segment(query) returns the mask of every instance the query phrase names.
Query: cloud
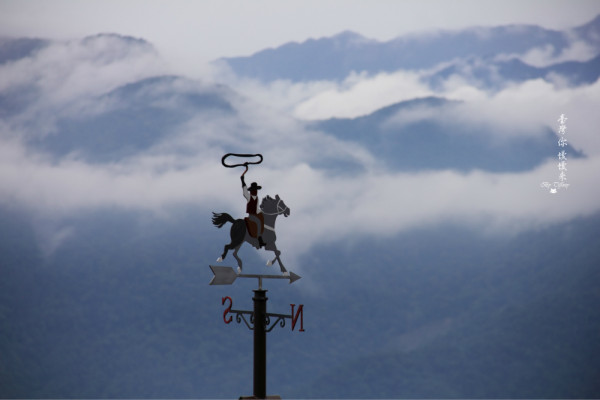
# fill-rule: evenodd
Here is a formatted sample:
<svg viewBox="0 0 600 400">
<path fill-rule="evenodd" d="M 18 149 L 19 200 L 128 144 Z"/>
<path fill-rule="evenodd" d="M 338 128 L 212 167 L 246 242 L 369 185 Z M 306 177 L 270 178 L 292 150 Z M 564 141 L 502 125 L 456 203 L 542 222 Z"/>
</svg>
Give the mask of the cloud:
<svg viewBox="0 0 600 400">
<path fill-rule="evenodd" d="M 150 45 L 143 41 L 116 35 L 98 35 L 79 40 L 53 42 L 48 46 L 27 57 L 0 66 L 0 92 L 10 92 L 14 97 L 34 93 L 28 97 L 29 103 L 25 114 L 13 121 L 29 126 L 38 136 L 50 132 L 58 116 L 99 108 L 95 97 L 127 83 L 166 72 L 166 65 Z M 94 101 L 95 105 L 90 105 L 89 101 Z"/>
<path fill-rule="evenodd" d="M 333 174 L 302 161 L 305 153 L 288 148 L 282 159 L 275 153 L 276 149 L 263 144 L 263 152 L 266 156 L 265 165 L 251 169 L 247 177 L 260 182 L 265 194 L 279 194 L 292 211 L 291 217 L 277 224 L 279 247 L 285 251 L 287 267 L 293 266 L 299 256 L 310 250 L 316 244 L 342 242 L 347 238 L 363 236 L 389 236 L 399 232 L 449 221 L 487 232 L 516 232 L 592 214 L 600 208 L 597 200 L 600 195 L 597 179 L 600 174 L 600 157 L 569 161 L 569 189 L 553 195 L 539 185 L 543 181 L 555 181 L 558 175 L 556 161 L 552 160 L 529 172 L 500 174 L 476 171 L 466 174 L 450 171 L 403 173 L 373 168 L 351 175 Z M 113 165 L 91 165 L 82 161 L 65 159 L 57 163 L 34 154 L 18 144 L 2 142 L 0 158 L 0 198 L 2 202 L 18 203 L 39 215 L 50 215 L 59 220 L 75 213 L 108 207 L 161 213 L 175 205 L 193 205 L 209 210 L 228 212 L 237 217 L 242 216 L 243 202 L 239 186 L 239 170 L 228 170 L 219 165 L 221 151 L 216 147 L 200 154 L 182 159 L 174 154 L 147 154 Z M 47 250 L 50 254 L 71 232 L 59 226 L 57 236 L 48 234 Z M 304 148 L 318 140 L 310 137 Z"/>
<path fill-rule="evenodd" d="M 102 93 L 128 82 L 164 71 L 164 64 L 150 45 L 144 42 L 132 44 L 130 39 L 115 35 L 99 35 L 84 39 L 62 42 L 54 42 L 30 56 L 1 66 L 0 90 L 5 90 L 11 86 L 36 85 L 44 95 L 50 96 L 53 101 L 65 102 L 80 95 L 92 95 Z"/>
<path fill-rule="evenodd" d="M 438 108 L 416 107 L 403 110 L 386 123 L 393 124 L 435 118 L 448 123 L 480 128 L 480 132 L 502 140 L 520 135 L 545 136 L 545 126 L 557 131 L 559 115 L 565 113 L 569 118 L 569 149 L 577 148 L 588 158 L 569 160 L 569 188 L 554 195 L 540 185 L 545 181 L 558 181 L 557 154 L 548 154 L 548 161 L 533 170 L 516 173 L 498 173 L 475 171 L 465 174 L 453 171 L 436 171 L 405 173 L 380 169 L 376 163 L 370 164 L 364 172 L 349 176 L 331 175 L 297 157 L 291 166 L 282 171 L 260 170 L 269 186 L 275 184 L 292 210 L 293 222 L 282 223 L 279 241 L 294 253 L 304 253 L 317 243 L 344 241 L 348 237 L 364 235 L 387 236 L 403 231 L 447 221 L 467 225 L 484 232 L 510 234 L 596 213 L 600 210 L 600 205 L 596 200 L 600 190 L 595 182 L 600 171 L 600 139 L 596 127 L 600 125 L 600 117 L 593 109 L 600 100 L 600 83 L 572 88 L 558 86 L 540 79 L 510 85 L 497 92 L 486 92 L 453 75 L 435 94 L 462 102 Z M 365 77 L 359 82 L 369 82 L 371 78 Z M 364 100 L 367 106 L 371 99 L 367 96 Z M 352 96 L 352 83 L 347 93 Z"/>
<path fill-rule="evenodd" d="M 482 135 L 489 135 L 497 141 L 502 141 L 525 135 L 543 137 L 548 127 L 557 133 L 559 123 L 556 121 L 562 113 L 569 117 L 570 144 L 588 155 L 600 155 L 600 136 L 596 134 L 594 127 L 600 123 L 600 117 L 593 109 L 600 99 L 600 81 L 590 85 L 573 88 L 555 85 L 542 79 L 531 80 L 509 86 L 495 93 L 489 93 L 472 86 L 460 78 L 453 76 L 447 80 L 438 94 L 450 100 L 455 100 L 460 102 L 447 104 L 441 107 L 420 106 L 401 110 L 385 122 L 383 126 L 389 128 L 429 119 L 435 119 L 453 127 L 468 126 L 470 131 L 476 127 Z M 460 129 L 452 130 L 460 133 Z"/>
<path fill-rule="evenodd" d="M 329 90 L 335 90 L 337 86 L 335 82 L 325 81 L 293 82 L 289 80 L 277 80 L 269 82 L 262 82 L 258 80 L 244 77 L 237 76 L 226 62 L 220 61 L 213 63 L 213 68 L 209 75 L 211 80 L 223 83 L 235 89 L 236 92 L 267 108 L 271 108 L 290 115 L 299 104 L 319 94 Z"/>
<path fill-rule="evenodd" d="M 365 115 L 390 104 L 415 98 L 429 96 L 434 93 L 428 86 L 420 81 L 420 76 L 418 72 L 399 71 L 394 73 L 381 73 L 374 76 L 369 76 L 365 74 L 352 74 L 338 86 L 321 92 L 296 106 L 294 113 L 296 117 L 307 120 L 312 120 L 334 118 L 350 118 Z"/>
<path fill-rule="evenodd" d="M 123 159 L 109 163 L 89 163 L 82 154 L 72 153 L 58 160 L 42 152 L 28 148 L 23 139 L 27 134 L 11 128 L 9 124 L 0 124 L 0 202 L 17 203 L 39 213 L 65 216 L 75 212 L 115 206 L 130 209 L 142 209 L 156 211 L 180 203 L 193 204 L 208 208 L 212 204 L 236 204 L 235 200 L 227 202 L 226 198 L 239 199 L 239 170 L 229 170 L 221 166 L 220 157 L 228 152 L 263 153 L 266 159 L 264 166 L 275 171 L 303 162 L 318 163 L 322 158 L 332 162 L 348 162 L 363 166 L 371 165 L 374 161 L 369 153 L 355 144 L 343 142 L 317 131 L 307 129 L 298 121 L 243 98 L 231 98 L 236 114 L 196 110 L 195 116 L 180 125 L 174 124 L 164 140 L 157 142 L 150 148 Z M 175 80 L 168 84 L 172 93 L 187 93 L 191 90 Z M 167 108 L 174 106 L 170 100 L 153 106 Z M 101 111 L 106 109 L 105 104 L 100 104 Z M 200 84 L 195 90 L 204 90 Z"/>
<path fill-rule="evenodd" d="M 541 182 L 556 180 L 558 173 L 554 159 L 528 173 L 497 174 L 477 171 L 466 174 L 450 171 L 439 171 L 406 174 L 389 171 L 374 171 L 348 176 L 332 176 L 307 164 L 292 164 L 284 168 L 261 167 L 250 171 L 249 177 L 260 182 L 267 194 L 280 194 L 292 211 L 291 217 L 278 224 L 278 243 L 291 260 L 309 250 L 316 244 L 331 243 L 362 235 L 375 236 L 388 236 L 399 232 L 449 221 L 490 232 L 516 232 L 592 214 L 598 211 L 600 190 L 596 182 L 600 172 L 600 158 L 569 161 L 569 189 L 554 195 L 539 186 Z M 122 167 L 91 166 L 78 162 L 63 162 L 57 165 L 22 161 L 14 164 L 7 166 L 3 160 L 0 196 L 5 202 L 8 198 L 33 208 L 43 215 L 51 215 L 59 219 L 80 212 L 106 207 L 159 212 L 173 205 L 188 204 L 211 210 L 229 212 L 237 217 L 242 215 L 243 206 L 237 173 L 225 169 L 215 160 L 209 160 L 183 169 L 149 173 L 148 165 L 158 160 L 145 159 L 136 166 Z M 61 231 L 58 239 L 63 240 L 70 231 Z M 60 243 L 51 241 L 49 253 Z M 7 181 L 7 176 L 14 179 L 10 186 Z"/>
<path fill-rule="evenodd" d="M 541 228 L 576 217 L 592 215 L 600 209 L 597 199 L 600 193 L 596 178 L 600 172 L 600 158 L 570 162 L 569 188 L 554 195 L 540 186 L 540 182 L 557 180 L 558 173 L 555 161 L 550 161 L 536 169 L 525 173 L 511 173 L 497 174 L 479 171 L 463 174 L 452 171 L 440 171 L 416 173 L 372 172 L 349 177 L 332 178 L 306 165 L 299 165 L 285 172 L 286 182 L 280 192 L 285 194 L 284 201 L 293 210 L 290 220 L 278 225 L 278 241 L 287 252 L 296 255 L 306 252 L 316 244 L 343 243 L 349 238 L 370 237 L 388 237 L 400 232 L 418 228 L 429 227 L 446 222 L 459 224 L 487 234 L 513 234 L 525 230 Z"/>
<path fill-rule="evenodd" d="M 481 231 L 512 233 L 596 213 L 600 209 L 597 179 L 600 174 L 600 138 L 596 129 L 600 122 L 596 107 L 600 102 L 600 83 L 576 88 L 561 88 L 542 80 L 528 81 L 491 94 L 453 76 L 436 93 L 419 82 L 419 72 L 372 75 L 355 75 L 341 84 L 328 83 L 294 84 L 279 82 L 263 88 L 246 81 L 247 89 L 256 86 L 261 102 L 233 94 L 229 98 L 235 114 L 189 110 L 192 117 L 171 129 L 167 139 L 140 153 L 109 163 L 90 163 L 74 154 L 57 160 L 25 146 L 26 129 L 9 118 L 0 122 L 0 204 L 19 204 L 37 214 L 59 220 L 75 213 L 109 207 L 160 213 L 175 205 L 189 205 L 243 216 L 243 203 L 239 182 L 240 170 L 222 168 L 219 157 L 228 152 L 263 153 L 265 163 L 250 170 L 248 178 L 262 184 L 265 194 L 279 194 L 292 211 L 290 218 L 278 223 L 278 242 L 289 264 L 318 243 L 342 242 L 354 236 L 388 236 L 417 227 L 430 226 L 449 221 L 470 226 Z M 538 134 L 543 126 L 557 127 L 560 113 L 568 115 L 569 145 L 582 150 L 588 158 L 569 160 L 569 188 L 553 195 L 539 185 L 542 181 L 555 181 L 558 175 L 555 154 L 548 154 L 548 161 L 534 170 L 518 173 L 498 173 L 475 171 L 465 174 L 449 170 L 406 173 L 381 168 L 373 155 L 359 145 L 344 142 L 310 128 L 283 110 L 305 113 L 305 117 L 359 115 L 395 102 L 429 94 L 440 95 L 463 102 L 439 109 L 421 108 L 406 110 L 389 120 L 389 124 L 432 118 L 488 128 L 492 135 Z M 151 73 L 152 67 L 135 72 L 127 71 L 128 56 L 121 61 L 106 61 L 84 52 L 80 59 L 83 66 L 76 66 L 78 49 L 57 49 L 24 62 L 37 78 L 41 98 L 32 105 L 36 112 L 26 111 L 16 119 L 39 124 L 39 115 L 50 115 L 61 103 L 71 116 L 83 103 L 87 114 L 103 113 L 107 106 L 97 102 L 98 95 Z M 54 232 L 44 232 L 47 253 L 53 251 L 74 232 L 56 222 Z M 362 167 L 346 174 L 321 164 L 353 163 Z M 175 81 L 160 89 L 183 93 L 199 90 Z M 85 78 L 83 71 L 97 71 L 101 85 Z M 274 107 L 268 106 L 268 93 L 277 93 Z M 49 77 L 37 70 L 49 65 L 53 68 Z M 63 77 L 68 87 L 59 88 L 59 77 Z M 14 83 L 3 81 L 4 91 Z M 15 69 L 8 70 L 13 76 L 20 77 Z M 178 102 L 156 106 L 171 107 Z M 70 62 L 57 55 L 62 52 Z"/>
<path fill-rule="evenodd" d="M 70 226 L 63 227 L 54 225 L 46 220 L 42 221 L 36 221 L 36 235 L 43 257 L 46 258 L 51 257 L 58 248 L 75 233 L 75 229 Z"/>
<path fill-rule="evenodd" d="M 554 45 L 548 44 L 538 47 L 532 48 L 521 54 L 499 54 L 494 58 L 499 61 L 508 60 L 512 58 L 517 58 L 527 64 L 540 68 L 546 67 L 555 64 L 570 61 L 577 61 L 581 62 L 588 61 L 595 57 L 599 54 L 599 50 L 597 46 L 584 39 L 579 38 L 575 32 L 571 31 L 566 31 L 567 38 L 568 42 L 567 46 L 561 49 L 557 49 Z"/>
<path fill-rule="evenodd" d="M 429 119 L 436 119 L 448 125 L 457 126 L 465 126 L 478 128 L 485 135 L 491 135 L 501 139 L 510 139 L 516 136 L 531 135 L 538 136 L 546 133 L 544 127 L 554 125 L 554 120 L 547 117 L 551 115 L 559 115 L 556 99 L 560 96 L 555 90 L 552 84 L 540 79 L 528 81 L 521 84 L 513 85 L 496 93 L 488 93 L 471 85 L 458 77 L 452 76 L 445 83 L 443 90 L 438 93 L 448 100 L 454 100 L 459 103 L 450 103 L 443 106 L 434 108 L 422 106 L 415 109 L 402 110 L 388 121 L 387 125 L 402 124 Z"/>
<path fill-rule="evenodd" d="M 568 61 L 587 61 L 598 55 L 598 49 L 584 41 L 577 40 L 570 43 L 568 47 L 557 53 L 555 49 L 552 45 L 548 45 L 532 49 L 526 53 L 519 57 L 523 62 L 536 67 L 545 67 L 550 65 Z"/>
</svg>

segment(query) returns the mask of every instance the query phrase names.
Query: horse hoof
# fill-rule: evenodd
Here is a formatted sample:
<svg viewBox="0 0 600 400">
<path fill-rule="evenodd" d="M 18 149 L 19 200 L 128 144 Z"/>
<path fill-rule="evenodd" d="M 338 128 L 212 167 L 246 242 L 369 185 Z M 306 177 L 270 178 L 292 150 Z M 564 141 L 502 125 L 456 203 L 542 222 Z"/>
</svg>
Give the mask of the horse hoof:
<svg viewBox="0 0 600 400">
<path fill-rule="evenodd" d="M 220 262 L 219 263 L 223 261 L 223 259 L 224 258 L 220 257 L 216 260 L 216 262 Z"/>
<path fill-rule="evenodd" d="M 237 269 L 237 273 L 240 274 L 242 273 L 242 270 L 239 266 Z"/>
<path fill-rule="evenodd" d="M 289 277 L 290 275 L 291 274 L 287 271 L 285 272 L 283 272 L 282 276 Z"/>
<path fill-rule="evenodd" d="M 273 264 L 271 260 L 270 260 L 268 261 L 267 261 L 266 265 L 269 266 L 271 266 Z"/>
</svg>

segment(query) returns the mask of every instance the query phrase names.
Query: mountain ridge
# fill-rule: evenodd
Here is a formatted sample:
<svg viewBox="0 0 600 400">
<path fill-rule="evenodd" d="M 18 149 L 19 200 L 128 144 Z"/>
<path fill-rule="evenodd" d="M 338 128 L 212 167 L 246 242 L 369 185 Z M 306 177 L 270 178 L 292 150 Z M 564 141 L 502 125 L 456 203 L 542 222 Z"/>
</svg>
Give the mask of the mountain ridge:
<svg viewBox="0 0 600 400">
<path fill-rule="evenodd" d="M 339 139 L 356 143 L 369 150 L 382 163 L 393 169 L 407 171 L 449 169 L 467 172 L 476 169 L 497 172 L 530 170 L 544 162 L 555 153 L 558 136 L 553 130 L 547 127 L 543 135 L 536 137 L 521 136 L 517 135 L 503 143 L 497 143 L 492 136 L 483 134 L 482 129 L 448 123 L 438 119 L 432 118 L 405 123 L 390 124 L 390 119 L 400 112 L 417 108 L 425 108 L 435 111 L 462 104 L 462 101 L 448 100 L 442 97 L 430 96 L 396 103 L 382 108 L 367 115 L 353 118 L 334 118 L 307 123 L 311 129 L 321 130 Z M 573 158 L 583 157 L 583 152 L 573 148 L 571 154 Z"/>
<path fill-rule="evenodd" d="M 600 15 L 590 22 L 568 31 L 559 31 L 543 28 L 536 25 L 512 25 L 492 27 L 474 27 L 461 30 L 405 35 L 383 42 L 367 39 L 356 33 L 346 31 L 334 36 L 316 39 L 309 39 L 303 42 L 290 42 L 277 47 L 259 51 L 249 56 L 222 58 L 215 62 L 225 62 L 237 75 L 256 79 L 265 82 L 283 79 L 294 81 L 329 80 L 342 80 L 351 72 L 366 72 L 370 74 L 407 69 L 411 70 L 429 68 L 442 62 L 471 55 L 482 56 L 501 54 L 522 54 L 533 48 L 551 45 L 555 56 L 569 46 L 571 41 L 569 32 L 574 32 L 580 39 L 588 42 L 600 52 L 600 43 L 594 39 L 596 34 L 600 32 Z M 357 42 L 351 39 L 357 37 L 362 38 Z"/>
<path fill-rule="evenodd" d="M 567 80 L 569 85 L 576 86 L 595 83 L 600 76 L 600 54 L 586 61 L 567 61 L 559 62 L 543 67 L 536 67 L 528 64 L 517 58 L 513 58 L 503 61 L 495 61 L 491 59 L 469 58 L 455 62 L 448 66 L 434 73 L 422 76 L 421 80 L 428 83 L 434 88 L 440 88 L 451 75 L 458 75 L 468 80 L 477 87 L 481 87 L 495 91 L 500 90 L 510 84 L 522 82 L 528 80 L 537 79 L 552 80 L 551 74 L 557 74 Z"/>
</svg>

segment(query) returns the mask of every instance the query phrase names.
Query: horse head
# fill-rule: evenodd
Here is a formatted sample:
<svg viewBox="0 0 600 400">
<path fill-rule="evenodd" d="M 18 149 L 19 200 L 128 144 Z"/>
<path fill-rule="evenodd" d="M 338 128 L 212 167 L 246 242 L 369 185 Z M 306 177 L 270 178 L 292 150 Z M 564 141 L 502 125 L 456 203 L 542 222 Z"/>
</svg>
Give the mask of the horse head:
<svg viewBox="0 0 600 400">
<path fill-rule="evenodd" d="M 268 195 L 263 198 L 260 207 L 264 214 L 271 215 L 278 215 L 282 214 L 284 217 L 288 217 L 291 211 L 284 202 L 277 194 L 275 198 L 273 198 Z"/>
</svg>

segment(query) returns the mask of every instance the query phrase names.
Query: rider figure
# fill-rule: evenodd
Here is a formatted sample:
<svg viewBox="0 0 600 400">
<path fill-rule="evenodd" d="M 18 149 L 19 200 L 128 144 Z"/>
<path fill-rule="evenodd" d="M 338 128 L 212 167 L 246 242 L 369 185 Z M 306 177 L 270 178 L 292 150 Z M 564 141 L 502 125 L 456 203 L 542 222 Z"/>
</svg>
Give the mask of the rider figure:
<svg viewBox="0 0 600 400">
<path fill-rule="evenodd" d="M 258 199 L 257 192 L 263 187 L 258 186 L 256 182 L 252 182 L 251 186 L 247 188 L 244 177 L 245 174 L 248 170 L 248 166 L 249 165 L 245 164 L 246 168 L 245 172 L 241 176 L 242 187 L 243 191 L 243 195 L 247 202 L 246 211 L 249 215 L 249 219 L 255 222 L 257 227 L 257 233 L 260 249 L 266 245 L 263 240 L 262 235 L 264 232 L 264 218 L 262 214 L 262 210 L 258 206 Z"/>
</svg>

